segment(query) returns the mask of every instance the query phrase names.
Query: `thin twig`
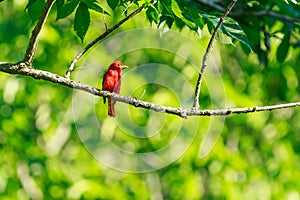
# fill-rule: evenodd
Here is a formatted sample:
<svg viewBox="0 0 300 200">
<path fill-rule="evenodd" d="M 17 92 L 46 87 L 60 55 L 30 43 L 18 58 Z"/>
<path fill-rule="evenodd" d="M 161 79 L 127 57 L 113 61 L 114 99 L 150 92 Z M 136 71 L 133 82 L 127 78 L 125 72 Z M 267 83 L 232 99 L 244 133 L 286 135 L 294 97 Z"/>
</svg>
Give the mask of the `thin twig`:
<svg viewBox="0 0 300 200">
<path fill-rule="evenodd" d="M 103 14 L 102 12 L 103 18 L 105 29 L 106 32 L 108 28 L 106 20 L 106 17 L 104 13 L 104 8 L 103 10 Z"/>
<path fill-rule="evenodd" d="M 9 63 L 0 63 L 0 71 L 5 72 L 11 74 L 19 74 L 29 76 L 35 79 L 40 79 L 69 87 L 75 89 L 83 91 L 98 96 L 106 97 L 110 97 L 115 100 L 121 102 L 132 105 L 136 107 L 140 107 L 158 112 L 171 114 L 179 116 L 183 118 L 187 118 L 189 116 L 221 116 L 234 114 L 249 113 L 264 111 L 269 111 L 273 110 L 300 106 L 300 102 L 273 105 L 269 106 L 256 107 L 236 108 L 219 109 L 211 110 L 197 110 L 190 108 L 179 108 L 167 106 L 164 106 L 140 100 L 136 98 L 128 96 L 122 96 L 118 94 L 107 91 L 100 90 L 96 88 L 81 83 L 47 71 L 39 70 L 31 68 L 24 63 L 13 64 Z"/>
<path fill-rule="evenodd" d="M 261 16 L 268 16 L 279 19 L 284 21 L 291 22 L 296 22 L 300 23 L 300 19 L 298 18 L 294 18 L 289 16 L 283 15 L 282 15 L 279 13 L 273 11 L 267 10 L 262 10 L 260 11 L 245 12 L 235 13 L 231 13 L 232 16 L 250 16 L 260 17 Z"/>
<path fill-rule="evenodd" d="M 280 14 L 280 13 L 268 10 L 263 10 L 259 11 L 243 12 L 232 12 L 228 15 L 235 17 L 252 16 L 258 17 L 263 16 L 267 16 L 279 19 L 280 20 L 286 21 L 289 22 L 296 22 L 300 23 L 300 19 L 299 18 L 295 18 L 288 16 Z M 197 0 L 197 2 L 210 7 L 216 10 L 221 12 L 225 12 L 225 8 L 219 5 L 214 3 L 213 1 L 205 0 Z"/>
<path fill-rule="evenodd" d="M 38 37 L 42 28 L 46 21 L 48 15 L 51 9 L 51 8 L 56 0 L 48 0 L 45 5 L 43 9 L 40 17 L 37 23 L 32 32 L 31 36 L 23 61 L 24 62 L 28 65 L 31 65 L 33 59 L 35 54 L 38 42 Z"/>
<path fill-rule="evenodd" d="M 142 11 L 146 7 L 142 6 L 141 6 L 116 24 L 110 28 L 106 30 L 106 31 L 91 42 L 80 52 L 78 53 L 72 61 L 64 77 L 69 78 L 70 78 L 70 73 L 74 71 L 74 67 L 76 63 L 85 53 L 87 51 L 98 42 L 103 39 L 108 35 L 119 27 L 125 22 L 134 16 Z"/>
<path fill-rule="evenodd" d="M 197 109 L 199 108 L 199 98 L 201 87 L 201 85 L 205 69 L 207 65 L 207 60 L 209 55 L 212 50 L 213 45 L 217 35 L 217 33 L 222 24 L 227 16 L 228 15 L 235 4 L 237 0 L 232 0 L 226 10 L 224 14 L 220 19 L 211 37 L 207 47 L 206 50 L 206 51 L 203 57 L 201 69 L 199 74 L 196 86 L 195 93 L 194 102 L 193 107 Z"/>
</svg>

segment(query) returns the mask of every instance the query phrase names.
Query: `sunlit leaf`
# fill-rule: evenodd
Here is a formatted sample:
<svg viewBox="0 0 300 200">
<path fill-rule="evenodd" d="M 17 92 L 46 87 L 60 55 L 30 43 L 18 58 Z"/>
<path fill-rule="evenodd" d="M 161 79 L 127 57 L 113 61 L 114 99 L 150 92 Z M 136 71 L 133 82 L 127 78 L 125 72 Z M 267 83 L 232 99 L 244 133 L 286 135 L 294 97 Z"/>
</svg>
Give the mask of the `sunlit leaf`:
<svg viewBox="0 0 300 200">
<path fill-rule="evenodd" d="M 233 45 L 232 38 L 233 37 L 227 36 L 229 35 L 223 33 L 222 31 L 218 31 L 216 38 L 216 40 L 220 42 L 220 43 Z"/>
<path fill-rule="evenodd" d="M 246 45 L 250 50 L 251 48 L 249 44 L 248 39 L 246 35 L 238 23 L 234 20 L 230 18 L 226 18 L 224 23 L 222 25 L 222 29 L 224 32 L 224 33 L 241 42 Z"/>
<path fill-rule="evenodd" d="M 243 43 L 244 44 L 251 50 L 251 46 L 250 46 L 246 35 L 238 23 L 234 20 L 230 18 L 226 18 L 221 27 L 220 28 L 221 31 L 232 38 L 237 40 Z M 216 17 L 218 16 L 205 14 L 203 15 L 207 22 L 208 28 L 211 34 L 214 31 L 219 22 L 220 18 Z"/>
<path fill-rule="evenodd" d="M 182 11 L 179 6 L 177 2 L 175 1 L 177 0 L 172 0 L 171 7 L 172 10 L 174 14 L 175 15 L 180 18 L 183 18 Z M 168 8 L 169 10 L 169 7 Z"/>
</svg>

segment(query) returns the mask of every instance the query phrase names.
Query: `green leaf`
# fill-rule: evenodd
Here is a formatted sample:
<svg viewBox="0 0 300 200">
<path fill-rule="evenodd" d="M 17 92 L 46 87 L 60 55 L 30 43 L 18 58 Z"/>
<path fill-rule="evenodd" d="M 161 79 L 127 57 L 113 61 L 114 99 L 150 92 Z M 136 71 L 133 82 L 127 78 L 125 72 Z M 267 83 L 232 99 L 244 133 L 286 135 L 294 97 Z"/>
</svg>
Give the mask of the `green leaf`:
<svg viewBox="0 0 300 200">
<path fill-rule="evenodd" d="M 233 37 L 227 36 L 229 35 L 223 33 L 222 31 L 218 31 L 216 36 L 216 40 L 220 42 L 220 43 L 233 45 L 232 38 Z"/>
<path fill-rule="evenodd" d="M 171 28 L 174 21 L 174 18 L 172 18 L 168 16 L 161 16 L 160 19 L 158 26 L 159 26 L 163 23 L 164 23 L 168 26 L 169 30 Z"/>
<path fill-rule="evenodd" d="M 221 34 L 225 34 L 230 37 L 239 41 L 246 45 L 250 50 L 252 50 L 247 37 L 246 35 L 240 26 L 236 21 L 231 18 L 227 17 L 220 28 Z M 213 32 L 218 24 L 220 19 L 217 17 L 213 15 L 204 14 L 202 15 L 207 22 L 207 25 L 210 32 L 211 33 Z M 224 36 L 225 37 L 218 37 L 221 38 L 226 38 L 226 43 L 230 42 L 227 40 L 229 39 Z"/>
<path fill-rule="evenodd" d="M 252 50 L 256 53 L 260 52 L 259 51 L 260 41 L 260 28 L 259 24 L 256 24 L 256 25 L 252 27 L 244 26 L 242 28 L 247 36 L 248 40 Z M 246 53 L 250 53 L 248 46 L 247 49 L 245 47 L 244 49 L 245 45 L 243 45 L 243 48 Z"/>
<path fill-rule="evenodd" d="M 183 26 L 186 26 L 186 23 L 181 19 L 176 17 L 174 20 L 176 20 L 173 22 L 177 25 L 175 26 L 179 28 L 179 30 L 181 30 L 185 27 Z"/>
<path fill-rule="evenodd" d="M 214 30 L 218 23 L 219 19 L 220 18 L 215 17 L 217 16 L 206 14 L 204 14 L 202 15 L 206 22 L 209 32 L 212 34 Z"/>
<path fill-rule="evenodd" d="M 64 4 L 64 0 L 56 0 L 55 4 L 56 3 L 57 10 L 61 8 Z"/>
<path fill-rule="evenodd" d="M 143 7 L 146 8 L 147 8 L 152 5 L 151 1 L 149 0 L 145 0 L 144 4 L 143 2 Z"/>
<path fill-rule="evenodd" d="M 109 6 L 112 10 L 116 10 L 115 9 L 118 5 L 119 4 L 119 0 L 107 0 L 107 2 Z"/>
<path fill-rule="evenodd" d="M 175 16 L 177 16 L 179 18 L 184 18 L 182 14 L 182 11 L 179 6 L 176 0 L 172 0 L 171 8 Z"/>
<path fill-rule="evenodd" d="M 64 5 L 59 8 L 57 12 L 57 16 L 56 20 L 62 19 L 67 17 L 75 10 L 79 3 L 79 0 L 68 0 Z"/>
<path fill-rule="evenodd" d="M 240 26 L 236 21 L 231 18 L 229 18 L 227 17 L 222 25 L 221 29 L 225 32 L 224 33 L 233 38 L 243 43 L 244 44 L 251 50 L 251 46 L 249 44 L 248 39 L 246 35 Z"/>
<path fill-rule="evenodd" d="M 158 11 L 155 7 L 151 5 L 146 11 L 146 15 L 151 24 L 154 20 L 155 23 L 158 23 L 159 15 Z"/>
<path fill-rule="evenodd" d="M 197 25 L 196 27 L 195 23 L 192 22 L 185 18 L 181 18 L 181 19 L 185 24 L 186 25 L 190 28 L 190 29 L 195 30 L 197 29 Z"/>
<path fill-rule="evenodd" d="M 90 22 L 90 14 L 87 5 L 83 3 L 80 3 L 76 11 L 75 15 L 74 26 L 74 30 L 81 40 L 83 41 L 84 38 L 88 29 Z"/>
<path fill-rule="evenodd" d="M 36 3 L 36 0 L 29 0 L 25 8 L 25 10 L 29 8 L 35 1 Z"/>
<path fill-rule="evenodd" d="M 29 1 L 26 7 L 26 8 L 28 11 L 28 13 L 32 21 L 37 21 L 39 18 L 44 7 L 45 3 L 45 1 L 43 0 L 32 0 L 30 1 Z"/>
<path fill-rule="evenodd" d="M 81 0 L 81 2 L 85 3 L 88 7 L 88 8 L 100 13 L 109 15 L 109 13 L 103 9 L 103 8 L 98 5 L 96 0 Z"/>
<path fill-rule="evenodd" d="M 196 25 L 202 29 L 204 25 L 203 19 L 198 9 L 193 8 L 189 8 L 188 10 L 183 13 L 185 18 L 186 18 L 191 21 L 193 21 Z"/>
<path fill-rule="evenodd" d="M 290 32 L 287 32 L 284 36 L 279 46 L 278 47 L 276 57 L 277 55 L 277 60 L 280 62 L 284 62 L 287 56 L 290 44 L 289 42 L 290 40 L 290 34 L 291 36 Z"/>
<path fill-rule="evenodd" d="M 163 10 L 162 8 L 162 15 L 171 17 L 173 18 L 172 4 L 171 0 L 161 0 L 160 2 L 162 6 Z"/>
</svg>

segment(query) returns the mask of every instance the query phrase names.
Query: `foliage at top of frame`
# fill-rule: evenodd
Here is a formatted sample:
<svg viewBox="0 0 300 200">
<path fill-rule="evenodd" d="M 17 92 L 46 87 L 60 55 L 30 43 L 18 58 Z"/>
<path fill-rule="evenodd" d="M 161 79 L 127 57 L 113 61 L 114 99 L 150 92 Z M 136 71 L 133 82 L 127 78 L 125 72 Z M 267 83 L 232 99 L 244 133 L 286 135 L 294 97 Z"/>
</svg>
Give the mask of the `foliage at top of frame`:
<svg viewBox="0 0 300 200">
<path fill-rule="evenodd" d="M 294 0 L 277 1 L 273 0 L 265 1 L 261 0 L 257 1 L 253 1 L 239 0 L 236 4 L 229 16 L 225 20 L 220 29 L 217 39 L 220 42 L 227 44 L 233 44 L 237 41 L 242 43 L 246 53 L 253 51 L 257 54 L 259 60 L 266 68 L 268 65 L 268 56 L 270 49 L 270 39 L 276 38 L 281 40 L 276 56 L 279 62 L 284 62 L 287 56 L 290 47 L 296 48 L 300 46 L 300 40 L 295 33 L 299 33 L 299 18 L 300 8 L 299 4 Z M 108 15 L 119 9 L 123 10 L 123 14 L 127 15 L 129 8 L 144 6 L 147 20 L 152 24 L 155 23 L 158 28 L 166 29 L 170 29 L 174 27 L 181 29 L 187 27 L 198 34 L 206 25 L 211 34 L 213 32 L 221 17 L 230 1 L 216 1 L 212 2 L 204 0 L 112 0 L 106 1 L 107 5 L 99 5 L 106 3 L 95 0 L 56 0 L 57 13 L 56 20 L 64 19 L 75 12 L 73 28 L 79 38 L 83 41 L 90 26 L 90 9 L 100 14 Z M 26 8 L 30 17 L 34 21 L 38 19 L 45 3 L 45 0 L 29 0 Z M 111 8 L 111 12 L 104 9 L 105 6 Z"/>
</svg>

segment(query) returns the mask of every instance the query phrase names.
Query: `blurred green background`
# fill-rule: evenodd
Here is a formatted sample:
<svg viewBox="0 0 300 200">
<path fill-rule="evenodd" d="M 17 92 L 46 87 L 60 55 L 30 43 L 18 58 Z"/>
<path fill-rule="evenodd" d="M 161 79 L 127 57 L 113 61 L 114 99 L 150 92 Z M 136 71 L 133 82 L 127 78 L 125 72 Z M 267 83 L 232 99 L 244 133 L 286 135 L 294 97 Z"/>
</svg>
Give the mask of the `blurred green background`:
<svg viewBox="0 0 300 200">
<path fill-rule="evenodd" d="M 196 131 L 195 138 L 189 149 L 175 162 L 161 169 L 146 173 L 127 173 L 109 168 L 97 161 L 84 146 L 77 133 L 76 125 L 72 115 L 72 100 L 73 90 L 56 84 L 18 75 L 10 75 L 1 72 L 0 77 L 0 199 L 252 199 L 300 199 L 300 109 L 296 108 L 250 114 L 233 115 L 226 117 L 219 137 L 214 138 L 215 145 L 206 157 L 199 157 L 199 150 L 212 120 L 219 117 L 190 117 L 198 123 L 197 130 L 184 126 L 186 132 Z M 268 69 L 258 63 L 256 55 L 252 54 L 246 55 L 239 44 L 232 46 L 217 43 L 210 58 L 221 72 L 221 81 L 224 85 L 226 96 L 220 102 L 226 101 L 226 107 L 260 106 L 288 102 L 299 101 L 300 53 L 299 49 L 290 49 L 286 62 L 280 63 L 276 60 L 276 49 L 281 41 L 275 39 L 271 41 L 273 48 L 270 52 Z M 67 69 L 71 60 L 87 43 L 104 31 L 103 16 L 97 13 L 91 13 L 92 23 L 83 44 L 71 28 L 73 24 L 72 17 L 55 22 L 55 6 L 41 34 L 36 57 L 32 67 L 63 75 Z M 0 2 L 0 61 L 15 62 L 22 60 L 34 24 L 24 10 L 27 1 L 8 1 Z M 176 136 L 178 123 L 185 123 L 176 116 L 157 114 L 139 108 L 129 107 L 129 112 L 134 122 L 141 126 L 147 125 L 150 115 L 164 121 L 161 131 L 153 137 L 144 139 L 129 137 L 116 127 L 111 138 L 115 145 L 137 152 L 148 152 L 156 150 L 167 144 Z M 190 84 L 194 85 L 197 79 L 197 71 L 184 58 L 178 57 L 175 53 L 150 49 L 143 49 L 125 54 L 119 58 L 126 65 L 135 66 L 147 63 L 162 63 L 169 66 L 186 77 Z M 139 81 L 145 81 L 143 76 L 138 74 L 132 79 L 126 79 L 125 87 L 121 90 L 121 94 L 136 96 L 145 100 L 172 106 L 178 106 L 183 103 L 177 95 L 167 88 L 153 84 L 142 85 L 133 91 L 129 90 Z M 90 70 L 103 74 L 109 62 L 114 58 L 95 48 L 86 57 L 92 64 Z M 145 19 L 145 13 L 140 13 L 113 33 L 152 26 Z M 95 97 L 95 105 L 80 105 L 95 108 L 100 123 L 110 123 L 106 117 L 107 108 L 102 102 L 102 98 Z M 221 87 L 217 85 L 208 85 L 208 81 L 202 85 L 201 108 L 213 108 L 209 87 Z M 204 49 L 209 39 L 208 31 L 204 29 L 200 37 L 187 29 L 183 29 L 181 33 L 194 40 Z M 109 26 L 115 23 L 123 17 L 121 12 L 116 12 L 106 19 Z M 73 72 L 72 77 L 78 77 L 78 73 L 85 73 L 85 68 Z M 199 51 L 200 62 L 203 50 L 193 49 L 191 55 L 195 55 Z M 117 102 L 117 116 L 120 109 L 128 105 Z M 101 79 L 90 77 L 99 82 L 92 85 L 100 87 Z M 85 83 L 89 83 L 88 76 L 80 80 Z M 206 73 L 214 73 L 208 69 Z M 157 72 L 156 76 L 163 76 Z"/>
</svg>

